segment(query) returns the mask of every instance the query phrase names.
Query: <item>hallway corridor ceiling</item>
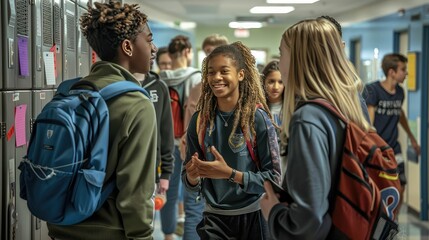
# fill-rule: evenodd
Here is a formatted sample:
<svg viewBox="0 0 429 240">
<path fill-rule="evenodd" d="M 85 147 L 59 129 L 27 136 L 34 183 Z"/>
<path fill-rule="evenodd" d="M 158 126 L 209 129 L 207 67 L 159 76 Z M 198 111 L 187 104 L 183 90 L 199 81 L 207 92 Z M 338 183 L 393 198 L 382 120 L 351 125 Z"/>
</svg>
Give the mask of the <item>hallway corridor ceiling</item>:
<svg viewBox="0 0 429 240">
<path fill-rule="evenodd" d="M 334 17 L 343 24 L 345 24 L 362 21 L 397 12 L 401 9 L 406 9 L 421 5 L 426 4 L 427 0 L 342 0 L 321 0 L 312 4 L 269 4 L 264 0 L 155 0 L 124 0 L 124 2 L 140 4 L 141 10 L 149 15 L 149 17 L 158 21 L 168 22 L 191 21 L 203 26 L 227 26 L 229 22 L 234 21 L 239 17 L 248 17 L 269 18 L 268 26 L 291 24 L 301 19 L 317 17 L 323 15 L 329 15 Z M 286 14 L 252 14 L 248 11 L 255 6 L 293 6 L 295 10 Z"/>
</svg>

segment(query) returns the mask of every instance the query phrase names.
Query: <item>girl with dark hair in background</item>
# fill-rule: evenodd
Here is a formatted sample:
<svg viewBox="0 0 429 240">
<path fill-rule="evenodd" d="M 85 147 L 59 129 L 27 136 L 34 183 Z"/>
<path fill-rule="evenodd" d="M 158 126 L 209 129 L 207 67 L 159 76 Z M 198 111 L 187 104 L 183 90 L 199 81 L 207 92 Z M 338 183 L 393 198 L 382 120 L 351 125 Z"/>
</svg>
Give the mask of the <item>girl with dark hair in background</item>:
<svg viewBox="0 0 429 240">
<path fill-rule="evenodd" d="M 281 156 L 281 161 L 282 173 L 284 173 L 286 169 L 286 145 L 280 143 L 280 128 L 282 124 L 283 112 L 284 86 L 279 68 L 279 60 L 273 60 L 266 65 L 262 71 L 262 76 L 261 74 L 262 81 L 262 85 L 264 89 L 267 102 L 270 112 L 273 117 L 274 122 L 277 128 L 277 132 L 279 139 L 279 144 Z"/>
</svg>

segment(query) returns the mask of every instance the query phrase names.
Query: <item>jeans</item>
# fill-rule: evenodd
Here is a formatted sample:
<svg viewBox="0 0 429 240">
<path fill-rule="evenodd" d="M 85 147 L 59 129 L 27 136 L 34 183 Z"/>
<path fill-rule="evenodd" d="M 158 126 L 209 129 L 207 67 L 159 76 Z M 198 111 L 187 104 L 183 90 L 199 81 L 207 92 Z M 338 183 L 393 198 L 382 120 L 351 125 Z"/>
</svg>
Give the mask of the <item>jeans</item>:
<svg viewBox="0 0 429 240">
<path fill-rule="evenodd" d="M 178 146 L 174 146 L 174 169 L 169 181 L 169 188 L 166 194 L 167 196 L 167 201 L 163 207 L 160 211 L 161 223 L 161 229 L 164 234 L 173 234 L 175 231 L 177 223 L 178 207 L 178 201 L 180 196 L 180 192 L 183 191 L 181 184 L 181 179 L 182 161 L 180 157 L 180 152 Z"/>
<path fill-rule="evenodd" d="M 184 189 L 184 200 L 185 218 L 184 231 L 183 240 L 193 240 L 200 239 L 197 233 L 196 228 L 199 222 L 202 220 L 205 203 L 204 199 L 202 199 L 198 202 L 196 202 L 196 198 L 198 194 L 198 192 L 190 192 Z"/>
</svg>

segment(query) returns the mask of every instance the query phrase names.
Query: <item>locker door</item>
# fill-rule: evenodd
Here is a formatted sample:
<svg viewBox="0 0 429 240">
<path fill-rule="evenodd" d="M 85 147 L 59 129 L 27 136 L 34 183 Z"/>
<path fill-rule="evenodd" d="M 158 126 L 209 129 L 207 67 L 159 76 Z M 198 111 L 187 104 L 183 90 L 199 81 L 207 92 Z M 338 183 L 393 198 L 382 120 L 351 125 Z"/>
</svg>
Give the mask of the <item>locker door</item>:
<svg viewBox="0 0 429 240">
<path fill-rule="evenodd" d="M 1 157 L 2 161 L 0 164 L 0 175 L 1 173 L 0 182 L 0 186 L 2 190 L 0 194 L 0 239 L 6 239 L 6 228 L 5 228 L 7 216 L 3 209 L 6 209 L 3 204 L 4 204 L 6 196 L 6 190 L 5 192 L 6 187 L 3 183 L 3 179 L 6 174 L 3 168 L 4 162 L 6 162 L 2 159 L 7 159 L 3 154 L 3 148 L 4 144 L 6 141 L 6 133 L 5 129 L 6 129 L 5 121 L 3 118 L 3 114 L 1 109 L 0 111 L 0 159 Z M 0 106 L 3 110 L 4 109 L 2 96 L 3 94 L 0 90 Z M 1 66 L 0 64 L 0 68 L 1 70 Z"/>
<path fill-rule="evenodd" d="M 4 78 L 3 77 L 3 57 L 4 59 L 3 50 L 3 38 L 4 37 L 0 37 L 0 77 Z M 1 36 L 2 36 L 6 33 L 3 33 L 3 17 L 6 13 L 3 10 L 3 5 L 4 4 L 0 3 L 0 32 Z M 0 79 L 0 90 L 3 89 L 3 79 Z M 1 226 L 0 224 L 0 230 L 1 228 L 2 224 Z M 1 234 L 0 236 L 1 238 Z"/>
<path fill-rule="evenodd" d="M 32 55 L 33 61 L 32 61 L 33 88 L 38 89 L 55 88 L 59 83 L 56 78 L 46 79 L 45 68 L 45 62 L 43 58 L 43 53 L 47 52 L 51 52 L 56 53 L 56 49 L 54 45 L 53 38 L 54 37 L 53 30 L 54 26 L 53 19 L 53 0 L 32 0 L 35 2 L 32 6 L 32 36 L 33 42 L 32 46 L 33 48 Z M 53 67 L 52 65 L 48 65 L 48 69 Z"/>
<path fill-rule="evenodd" d="M 17 38 L 16 38 L 18 50 L 17 55 L 17 59 L 18 79 L 16 80 L 15 89 L 31 89 L 32 85 L 32 64 L 31 57 L 32 53 L 31 28 L 31 8 L 30 1 L 26 0 L 16 0 L 17 24 Z"/>
<path fill-rule="evenodd" d="M 20 187 L 19 172 L 18 167 L 22 157 L 26 154 L 27 148 L 26 144 L 29 136 L 29 120 L 31 116 L 31 91 L 8 91 L 3 93 L 3 114 L 6 124 L 7 138 L 4 145 L 5 156 L 3 166 L 7 173 L 4 179 L 5 190 L 2 191 L 7 194 L 6 203 L 8 214 L 8 224 L 6 232 L 7 236 L 5 239 L 11 240 L 13 239 L 22 240 L 31 239 L 31 215 L 27 207 L 26 201 L 22 200 L 19 196 Z"/>
<path fill-rule="evenodd" d="M 80 2 L 82 2 L 77 7 L 77 40 L 78 45 L 77 50 L 78 77 L 79 76 L 83 77 L 89 74 L 89 72 L 91 64 L 91 53 L 87 39 L 85 38 L 81 32 L 79 22 L 80 16 L 87 11 L 86 4 L 89 1 L 85 1 L 81 0 Z"/>
<path fill-rule="evenodd" d="M 32 20 L 32 48 L 33 46 L 32 55 L 32 73 L 33 81 L 32 85 L 33 89 L 39 89 L 44 88 L 44 84 L 43 79 L 44 75 L 43 72 L 44 68 L 42 67 L 43 63 L 42 58 L 42 40 L 43 42 L 42 35 L 42 9 L 43 9 L 41 0 L 34 0 L 31 10 Z"/>
<path fill-rule="evenodd" d="M 3 200 L 6 194 L 4 190 L 6 188 L 3 184 L 3 178 L 5 175 L 3 168 L 4 159 L 3 152 L 3 147 L 5 140 L 5 131 L 2 130 L 5 129 L 5 124 L 3 119 L 2 110 L 0 110 L 0 158 L 3 160 L 0 164 L 0 175 L 1 173 L 0 182 L 0 187 L 2 190 L 0 194 L 0 239 L 6 239 L 6 229 L 5 227 L 6 223 L 5 218 L 6 220 L 7 216 L 3 210 L 3 209 L 7 209 L 3 205 L 5 201 Z M 4 78 L 3 77 L 3 59 L 4 57 L 2 52 L 3 46 L 2 41 L 2 37 L 0 37 L 0 77 Z M 2 21 L 3 23 L 3 17 L 0 17 L 0 33 L 3 37 L 3 27 Z M 3 5 L 4 4 L 0 3 L 0 15 L 3 16 L 6 14 L 3 11 Z M 3 110 L 2 97 L 2 92 L 0 91 L 0 106 Z M 3 87 L 3 79 L 0 79 L 0 90 L 4 88 Z"/>
<path fill-rule="evenodd" d="M 3 12 L 1 13 L 2 23 L 1 30 L 2 28 L 2 43 L 3 53 L 2 57 L 4 62 L 3 73 L 2 75 L 3 79 L 3 89 L 14 89 L 16 84 L 18 67 L 17 64 L 17 54 L 16 29 L 16 21 L 17 21 L 15 0 L 2 0 L 1 3 Z"/>
<path fill-rule="evenodd" d="M 36 90 L 32 92 L 32 117 L 30 121 L 30 134 L 32 131 L 32 125 L 38 115 L 46 104 L 53 98 L 54 92 L 56 90 Z M 45 222 L 33 216 L 32 219 L 32 231 L 33 233 L 32 240 L 44 240 L 49 239 L 47 226 Z"/>
<path fill-rule="evenodd" d="M 76 3 L 69 0 L 65 0 L 64 5 L 65 10 L 64 27 L 64 39 L 63 37 L 64 42 L 63 46 L 64 54 L 64 79 L 69 79 L 77 77 L 77 57 L 76 50 L 77 46 L 76 39 L 76 22 L 77 24 L 76 17 Z"/>
<path fill-rule="evenodd" d="M 62 82 L 63 80 L 63 21 L 64 19 L 63 4 L 62 0 L 54 0 L 53 11 L 53 33 L 54 47 L 56 52 L 55 57 L 56 55 L 56 83 L 58 84 Z"/>
</svg>

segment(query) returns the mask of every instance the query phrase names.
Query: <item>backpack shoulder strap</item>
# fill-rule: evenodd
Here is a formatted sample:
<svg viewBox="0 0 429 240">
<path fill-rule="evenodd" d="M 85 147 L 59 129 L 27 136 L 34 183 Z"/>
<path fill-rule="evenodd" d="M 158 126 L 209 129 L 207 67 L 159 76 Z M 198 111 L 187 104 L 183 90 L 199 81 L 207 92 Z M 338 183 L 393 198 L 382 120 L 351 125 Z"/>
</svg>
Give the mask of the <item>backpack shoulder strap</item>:
<svg viewBox="0 0 429 240">
<path fill-rule="evenodd" d="M 340 119 L 345 123 L 348 123 L 348 120 L 334 107 L 331 103 L 326 100 L 319 98 L 315 99 L 314 99 L 303 102 L 298 108 L 304 105 L 309 103 L 313 103 L 317 105 L 321 106 L 328 110 L 333 114 Z"/>
<path fill-rule="evenodd" d="M 203 129 L 200 134 L 200 126 L 201 112 L 198 112 L 196 123 L 196 131 L 198 138 L 198 140 L 199 144 L 204 156 L 203 156 L 205 159 L 205 151 L 204 140 L 206 131 Z"/>
<path fill-rule="evenodd" d="M 246 144 L 247 148 L 252 160 L 255 164 L 258 169 L 259 170 L 260 170 L 259 163 L 259 158 L 255 155 L 254 148 L 252 144 L 248 138 L 246 141 Z M 254 141 L 255 145 L 255 149 L 256 147 L 256 140 Z"/>
<path fill-rule="evenodd" d="M 124 80 L 126 81 L 120 81 L 110 84 L 102 89 L 100 90 L 100 94 L 103 98 L 106 101 L 117 96 L 127 92 L 136 91 L 138 91 L 144 94 L 150 99 L 150 97 L 146 90 L 135 83 L 130 81 Z"/>
<path fill-rule="evenodd" d="M 81 77 L 76 78 L 72 79 L 71 79 L 61 82 L 59 86 L 57 88 L 57 93 L 64 95 L 67 95 L 69 91 L 72 87 L 74 85 L 79 81 L 81 80 Z"/>
</svg>

